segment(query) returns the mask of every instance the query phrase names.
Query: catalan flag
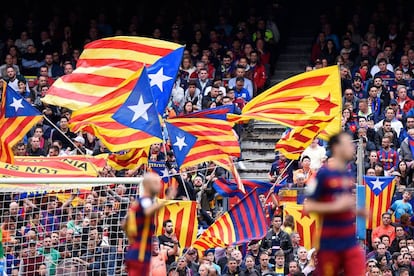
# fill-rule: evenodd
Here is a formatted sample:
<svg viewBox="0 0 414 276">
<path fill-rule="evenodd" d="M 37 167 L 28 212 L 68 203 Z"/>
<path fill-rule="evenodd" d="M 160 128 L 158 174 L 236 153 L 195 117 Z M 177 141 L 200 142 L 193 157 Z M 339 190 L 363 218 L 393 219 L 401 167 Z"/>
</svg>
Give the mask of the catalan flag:
<svg viewBox="0 0 414 276">
<path fill-rule="evenodd" d="M 204 251 L 210 248 L 223 247 L 234 244 L 240 244 L 245 243 L 253 239 L 262 239 L 266 234 L 268 227 L 265 216 L 258 197 L 256 190 L 253 190 L 227 212 L 221 216 L 208 228 L 200 235 L 193 245 L 193 247 L 201 251 Z"/>
<path fill-rule="evenodd" d="M 376 177 L 364 176 L 366 203 L 366 209 L 370 211 L 366 221 L 366 228 L 371 230 L 375 228 L 380 225 L 382 220 L 381 215 L 388 210 L 391 205 L 392 197 L 394 193 L 395 189 L 394 177 Z"/>
<path fill-rule="evenodd" d="M 238 157 L 240 156 L 240 148 L 238 140 L 232 128 L 232 124 L 227 121 L 217 119 L 203 118 L 175 117 L 167 120 L 167 122 L 189 133 L 197 138 L 197 140 L 187 155 L 183 162 L 182 167 L 187 167 L 197 165 L 200 163 L 215 160 L 227 159 L 231 156 Z"/>
<path fill-rule="evenodd" d="M 167 131 L 168 129 L 168 134 L 170 141 L 178 167 L 181 167 L 187 155 L 197 140 L 197 137 L 167 122 L 165 124 Z"/>
<path fill-rule="evenodd" d="M 41 113 L 33 107 L 18 93 L 5 83 L 3 83 L 2 88 L 0 115 L 0 161 L 8 163 L 14 163 L 14 157 L 12 147 L 24 138 L 27 133 L 41 118 Z"/>
<path fill-rule="evenodd" d="M 312 213 L 313 214 L 308 214 L 304 211 L 303 206 L 295 203 L 287 203 L 289 204 L 284 204 L 283 209 L 284 215 L 292 215 L 294 219 L 295 225 L 294 230 L 298 232 L 301 238 L 301 245 L 308 249 L 314 247 L 317 230 L 318 224 L 317 215 Z"/>
<path fill-rule="evenodd" d="M 154 143 L 158 143 L 162 142 L 162 132 L 160 123 L 145 68 L 138 71 L 113 92 L 103 97 L 91 106 L 77 110 L 72 115 L 70 122 L 70 127 L 73 132 L 81 130 L 94 134 L 101 140 L 110 151 L 115 152 L 130 149 L 146 147 Z"/>
<path fill-rule="evenodd" d="M 341 131 L 340 114 L 342 105 L 341 92 L 341 84 L 338 66 L 332 66 L 300 74 L 281 82 L 265 91 L 246 104 L 242 111 L 242 115 L 229 115 L 231 121 L 241 121 L 253 119 L 272 122 L 284 125 L 292 128 L 300 126 L 305 126 L 309 124 L 309 120 L 324 122 L 332 118 L 332 120 L 319 136 L 325 140 L 332 135 Z"/>
<path fill-rule="evenodd" d="M 317 124 L 309 124 L 303 127 L 297 127 L 293 129 L 288 129 L 275 145 L 275 150 L 278 151 L 289 159 L 292 160 L 297 160 L 303 152 L 326 126 L 333 120 L 330 120 L 326 122 L 321 122 Z"/>
<path fill-rule="evenodd" d="M 148 159 L 149 147 L 144 147 L 146 148 L 139 148 L 131 149 L 124 153 L 113 153 L 109 155 L 107 163 L 116 170 L 129 169 L 135 169 L 139 167 L 144 164 L 148 164 Z"/>
<path fill-rule="evenodd" d="M 160 209 L 155 215 L 156 235 L 160 235 L 163 234 L 163 222 L 169 219 L 173 222 L 174 228 L 174 232 L 179 240 L 180 248 L 189 247 L 193 244 L 196 239 L 198 229 L 197 210 L 197 203 L 194 201 L 187 201 L 165 200 L 165 206 Z"/>
<path fill-rule="evenodd" d="M 43 101 L 48 104 L 67 107 L 72 110 L 76 110 L 85 107 L 90 106 L 101 98 L 115 90 L 126 80 L 130 78 L 134 73 L 145 65 L 150 66 L 163 57 L 183 46 L 178 44 L 161 40 L 142 37 L 115 36 L 94 41 L 86 45 L 77 64 L 76 68 L 72 74 L 63 76 L 55 81 L 48 91 Z"/>
</svg>

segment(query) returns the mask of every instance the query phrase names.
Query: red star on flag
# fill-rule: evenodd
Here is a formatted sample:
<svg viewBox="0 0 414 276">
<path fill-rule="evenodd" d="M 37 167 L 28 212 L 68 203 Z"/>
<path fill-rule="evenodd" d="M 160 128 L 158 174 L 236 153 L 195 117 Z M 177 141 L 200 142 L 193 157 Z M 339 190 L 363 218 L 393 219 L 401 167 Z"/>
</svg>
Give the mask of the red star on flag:
<svg viewBox="0 0 414 276">
<path fill-rule="evenodd" d="M 338 105 L 332 102 L 330 98 L 331 96 L 330 92 L 327 97 L 323 99 L 322 98 L 314 97 L 313 98 L 317 101 L 318 105 L 319 106 L 315 109 L 314 113 L 319 112 L 323 112 L 327 115 L 330 115 L 331 108 L 332 109 L 338 106 Z"/>
</svg>

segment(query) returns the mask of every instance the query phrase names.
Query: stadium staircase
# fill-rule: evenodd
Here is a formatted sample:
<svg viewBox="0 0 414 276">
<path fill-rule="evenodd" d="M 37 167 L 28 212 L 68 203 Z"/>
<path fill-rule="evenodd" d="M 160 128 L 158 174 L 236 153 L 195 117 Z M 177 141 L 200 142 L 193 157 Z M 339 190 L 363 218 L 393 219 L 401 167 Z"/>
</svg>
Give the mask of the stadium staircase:
<svg viewBox="0 0 414 276">
<path fill-rule="evenodd" d="M 275 151 L 274 153 L 275 144 L 280 138 L 286 127 L 277 124 L 255 121 L 253 127 L 253 131 L 250 133 L 246 132 L 242 135 L 241 142 L 242 157 L 243 165 L 238 167 L 242 179 L 261 180 L 268 180 L 268 173 L 275 158 Z M 313 40 L 314 30 L 311 25 L 303 26 L 304 22 L 310 22 L 302 19 L 298 20 L 294 20 L 296 24 L 292 25 L 289 36 L 283 49 L 277 61 L 274 74 L 271 80 L 271 85 L 274 85 L 288 78 L 304 71 L 309 59 L 310 53 L 310 48 Z M 300 17 L 299 13 L 297 16 Z"/>
</svg>

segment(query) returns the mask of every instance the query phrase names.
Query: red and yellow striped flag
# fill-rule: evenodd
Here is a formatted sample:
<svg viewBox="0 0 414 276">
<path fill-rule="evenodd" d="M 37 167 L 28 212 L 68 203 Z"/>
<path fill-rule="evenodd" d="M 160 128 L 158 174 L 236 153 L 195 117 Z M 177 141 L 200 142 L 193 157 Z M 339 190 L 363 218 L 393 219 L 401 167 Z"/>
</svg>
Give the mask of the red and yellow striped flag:
<svg viewBox="0 0 414 276">
<path fill-rule="evenodd" d="M 341 91 L 341 83 L 338 66 L 331 66 L 300 74 L 281 82 L 265 91 L 246 104 L 242 111 L 242 115 L 229 115 L 230 121 L 244 121 L 252 119 L 272 122 L 284 125 L 292 128 L 300 126 L 307 126 L 309 120 L 319 120 L 322 122 L 334 118 L 319 136 L 325 140 L 330 136 L 341 131 L 341 116 L 340 116 L 342 104 Z"/>
<path fill-rule="evenodd" d="M 144 147 L 146 148 L 140 148 L 132 149 L 123 154 L 115 153 L 109 155 L 108 160 L 108 165 L 109 165 L 116 170 L 129 169 L 135 169 L 139 167 L 144 164 L 148 164 L 148 159 L 149 147 Z"/>
<path fill-rule="evenodd" d="M 308 249 L 314 247 L 316 243 L 317 226 L 318 218 L 316 214 L 309 214 L 305 213 L 303 209 L 303 205 L 301 205 L 294 203 L 284 204 L 283 210 L 285 215 L 292 215 L 294 219 L 295 225 L 294 230 L 300 235 L 301 239 L 301 245 Z"/>
<path fill-rule="evenodd" d="M 173 222 L 174 227 L 174 231 L 180 244 L 181 248 L 189 247 L 193 244 L 196 239 L 198 228 L 197 209 L 195 201 L 185 201 L 165 200 L 166 205 L 157 212 L 155 216 L 156 235 L 160 235 L 163 234 L 163 222 L 169 219 Z"/>
<path fill-rule="evenodd" d="M 24 137 L 37 122 L 39 122 L 42 116 L 21 116 L 16 112 L 26 109 L 27 105 L 35 110 L 19 95 L 20 99 L 15 98 L 13 93 L 18 93 L 10 88 L 12 87 L 7 86 L 6 82 L 1 82 L 1 94 L 0 101 L 1 99 L 0 112 L 0 161 L 7 163 L 14 163 L 14 156 L 12 147 L 22 140 Z M 10 106 L 6 106 L 9 96 L 13 98 L 13 104 L 20 101 L 20 105 Z M 6 109 L 11 109 L 15 111 L 16 116 L 6 117 Z M 30 111 L 22 111 L 28 114 L 35 114 L 29 110 Z"/>
<path fill-rule="evenodd" d="M 214 160 L 227 159 L 231 156 L 238 157 L 240 156 L 240 146 L 237 138 L 232 128 L 232 123 L 223 120 L 206 118 L 175 117 L 166 121 L 197 137 L 197 141 L 187 155 L 181 167 L 188 167 L 200 164 L 201 163 Z"/>
<path fill-rule="evenodd" d="M 119 88 L 103 97 L 91 106 L 77 110 L 72 115 L 69 125 L 73 133 L 82 130 L 93 134 L 99 138 L 110 151 L 115 152 L 133 148 L 149 146 L 154 143 L 161 143 L 162 139 L 140 130 L 122 124 L 112 117 L 125 103 L 138 82 L 140 81 L 142 68 L 128 78 Z M 146 93 L 149 91 L 138 91 L 141 93 Z"/>
<path fill-rule="evenodd" d="M 372 230 L 379 226 L 382 222 L 382 214 L 388 211 L 391 205 L 392 199 L 395 189 L 396 185 L 395 180 L 391 177 L 372 177 L 364 176 L 365 191 L 366 203 L 366 209 L 370 210 L 369 215 L 366 219 L 366 228 Z"/>
<path fill-rule="evenodd" d="M 305 150 L 318 135 L 330 122 L 322 122 L 315 124 L 310 124 L 304 127 L 298 127 L 287 131 L 282 137 L 275 145 L 275 150 L 280 152 L 282 154 L 287 158 L 293 160 L 299 159 L 304 150 Z"/>
<path fill-rule="evenodd" d="M 55 81 L 48 91 L 43 101 L 51 105 L 62 106 L 75 110 L 88 106 L 97 101 L 102 97 L 115 90 L 124 81 L 145 65 L 149 66 L 156 62 L 157 60 L 182 46 L 178 44 L 161 40 L 141 37 L 115 36 L 94 41 L 86 45 L 81 55 L 76 68 L 72 74 L 63 76 Z"/>
</svg>

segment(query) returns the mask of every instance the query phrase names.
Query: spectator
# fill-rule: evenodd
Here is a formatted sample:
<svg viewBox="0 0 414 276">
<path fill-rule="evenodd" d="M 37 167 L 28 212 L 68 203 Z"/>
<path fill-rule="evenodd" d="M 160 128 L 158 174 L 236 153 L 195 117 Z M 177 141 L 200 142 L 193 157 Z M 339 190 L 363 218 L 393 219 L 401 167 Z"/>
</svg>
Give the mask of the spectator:
<svg viewBox="0 0 414 276">
<path fill-rule="evenodd" d="M 311 161 L 310 165 L 310 169 L 317 171 L 322 165 L 323 160 L 326 158 L 326 152 L 325 148 L 319 145 L 319 139 L 315 138 L 312 142 L 310 146 L 306 148 L 304 152 L 302 153 L 302 157 L 307 156 L 309 157 Z"/>
<path fill-rule="evenodd" d="M 244 81 L 243 86 L 243 87 L 248 91 L 249 97 L 250 100 L 253 96 L 253 89 L 254 91 L 253 85 L 251 80 L 246 77 L 245 76 L 245 68 L 242 66 L 238 65 L 235 72 L 235 77 L 231 78 L 229 81 L 228 85 L 231 89 L 232 88 L 236 87 L 236 81 L 240 79 L 238 78 L 243 78 Z"/>
<path fill-rule="evenodd" d="M 1 76 L 3 79 L 7 79 L 8 77 L 7 72 L 7 68 L 8 66 L 12 66 L 13 67 L 15 72 L 16 72 L 16 75 L 20 75 L 20 70 L 18 65 L 13 64 L 13 60 L 12 55 L 8 54 L 6 54 L 4 62 L 6 62 L 0 66 L 0 70 Z"/>
<path fill-rule="evenodd" d="M 193 106 L 193 110 L 196 111 L 198 111 L 202 109 L 202 101 L 203 95 L 202 95 L 200 90 L 197 86 L 196 82 L 192 81 L 190 81 L 188 85 L 188 87 L 184 94 L 184 103 L 189 102 L 191 102 Z M 184 109 L 184 105 L 180 108 Z"/>
<path fill-rule="evenodd" d="M 161 251 L 164 251 L 167 255 L 167 262 L 166 260 L 167 265 L 171 265 L 175 260 L 176 256 L 178 256 L 179 248 L 179 243 L 176 236 L 175 237 L 174 231 L 173 224 L 171 220 L 167 220 L 163 222 L 163 230 L 164 234 L 159 236 L 158 237 L 158 241 L 160 248 L 161 246 Z"/>
<path fill-rule="evenodd" d="M 384 136 L 382 139 L 382 145 L 381 149 L 377 152 L 379 162 L 381 163 L 383 167 L 386 174 L 389 175 L 395 170 L 397 169 L 398 162 L 399 158 L 399 156 L 397 151 L 391 148 L 391 141 L 389 136 Z"/>
<path fill-rule="evenodd" d="M 410 205 L 409 201 L 411 198 L 411 194 L 408 190 L 403 193 L 403 198 L 399 200 L 396 200 L 390 207 L 388 211 L 395 216 L 395 220 L 398 222 L 403 214 L 408 213 L 406 214 L 413 215 L 413 210 L 411 204 Z M 396 230 L 396 235 L 398 235 L 397 228 Z"/>
<path fill-rule="evenodd" d="M 275 257 L 277 250 L 282 249 L 286 258 L 283 260 L 286 260 L 292 252 L 292 243 L 289 235 L 281 229 L 282 224 L 282 220 L 281 216 L 275 215 L 272 220 L 272 227 L 267 233 L 265 237 L 262 241 L 261 246 L 263 249 L 267 250 L 271 249 L 271 253 L 270 256 Z M 276 264 L 272 258 L 270 261 L 272 264 Z"/>
<path fill-rule="evenodd" d="M 45 263 L 48 268 L 48 274 L 51 275 L 55 275 L 56 271 L 56 267 L 60 258 L 60 255 L 58 251 L 52 247 L 52 241 L 50 237 L 51 236 L 46 236 L 43 241 L 43 246 L 38 249 L 39 255 L 43 257 L 45 261 Z"/>
<path fill-rule="evenodd" d="M 382 224 L 374 229 L 373 229 L 371 237 L 371 240 L 374 240 L 382 236 L 383 235 L 387 235 L 389 238 L 391 243 L 395 238 L 395 228 L 391 223 L 391 214 L 387 213 L 383 213 L 382 216 Z"/>
<path fill-rule="evenodd" d="M 60 66 L 60 65 L 53 62 L 53 55 L 50 53 L 46 53 L 45 56 L 44 63 L 45 61 L 45 66 L 47 66 L 48 70 L 48 76 L 53 78 L 57 78 L 63 75 L 63 70 Z"/>
</svg>

